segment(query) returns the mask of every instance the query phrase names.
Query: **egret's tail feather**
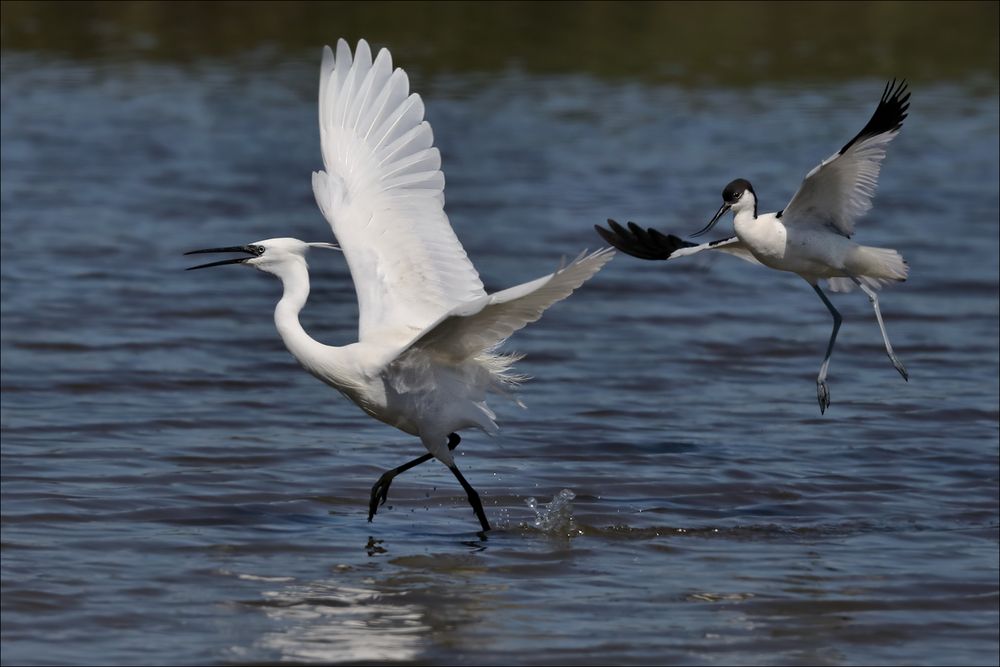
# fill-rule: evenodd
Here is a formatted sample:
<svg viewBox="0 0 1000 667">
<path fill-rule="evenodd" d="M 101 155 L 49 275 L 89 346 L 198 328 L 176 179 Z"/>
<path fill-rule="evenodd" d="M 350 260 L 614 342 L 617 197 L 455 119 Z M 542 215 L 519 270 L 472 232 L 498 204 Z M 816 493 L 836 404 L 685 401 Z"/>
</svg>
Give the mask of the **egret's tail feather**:
<svg viewBox="0 0 1000 667">
<path fill-rule="evenodd" d="M 526 407 L 517 394 L 519 388 L 521 384 L 532 378 L 528 375 L 513 371 L 514 364 L 523 359 L 524 355 L 519 353 L 501 353 L 494 351 L 501 345 L 497 345 L 494 349 L 485 352 L 475 357 L 476 362 L 489 373 L 490 381 L 490 390 L 503 396 L 522 408 Z"/>
<path fill-rule="evenodd" d="M 530 379 L 530 376 L 513 371 L 513 366 L 525 356 L 519 353 L 497 353 L 494 348 L 475 357 L 476 361 L 488 370 L 498 384 L 497 390 L 513 390 L 523 383 Z"/>
<path fill-rule="evenodd" d="M 497 416 L 489 407 L 484 400 L 483 402 L 476 402 L 475 405 L 478 409 L 481 415 L 478 426 L 487 434 L 491 436 L 495 436 L 500 432 L 500 428 L 496 423 Z"/>
<path fill-rule="evenodd" d="M 846 267 L 848 272 L 869 288 L 878 289 L 891 282 L 901 282 L 907 280 L 908 270 L 908 265 L 899 253 L 892 249 L 863 246 L 859 246 L 850 257 Z M 854 289 L 857 284 L 849 277 L 837 277 L 828 280 L 829 288 L 835 292 L 848 292 Z"/>
<path fill-rule="evenodd" d="M 477 386 L 507 395 L 517 402 L 511 393 L 528 377 L 514 372 L 512 367 L 522 355 L 498 353 L 498 349 L 510 335 L 528 324 L 538 320 L 546 309 L 569 295 L 604 266 L 615 254 L 610 248 L 589 254 L 584 253 L 552 274 L 472 301 L 455 308 L 413 340 L 410 345 L 410 351 L 434 356 L 457 366 L 463 366 L 470 360 L 475 360 L 473 366 L 489 378 Z"/>
</svg>

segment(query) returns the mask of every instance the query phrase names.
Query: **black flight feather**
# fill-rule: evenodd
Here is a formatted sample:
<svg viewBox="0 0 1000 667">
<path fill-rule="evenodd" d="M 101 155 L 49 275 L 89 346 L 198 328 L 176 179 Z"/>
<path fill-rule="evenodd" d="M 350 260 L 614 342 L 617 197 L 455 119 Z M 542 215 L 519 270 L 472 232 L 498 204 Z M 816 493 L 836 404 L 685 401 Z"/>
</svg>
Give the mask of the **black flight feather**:
<svg viewBox="0 0 1000 667">
<path fill-rule="evenodd" d="M 685 241 L 674 235 L 665 235 L 652 228 L 644 229 L 633 222 L 627 222 L 628 230 L 612 219 L 607 220 L 610 230 L 595 224 L 595 229 L 606 242 L 625 253 L 641 259 L 654 260 L 666 260 L 677 250 L 681 248 L 692 247 L 698 244 Z"/>
<path fill-rule="evenodd" d="M 857 142 L 875 136 L 900 129 L 908 113 L 910 94 L 907 90 L 907 83 L 904 79 L 897 84 L 895 79 L 887 83 L 880 102 L 871 118 L 861 131 L 838 152 L 842 155 Z"/>
</svg>

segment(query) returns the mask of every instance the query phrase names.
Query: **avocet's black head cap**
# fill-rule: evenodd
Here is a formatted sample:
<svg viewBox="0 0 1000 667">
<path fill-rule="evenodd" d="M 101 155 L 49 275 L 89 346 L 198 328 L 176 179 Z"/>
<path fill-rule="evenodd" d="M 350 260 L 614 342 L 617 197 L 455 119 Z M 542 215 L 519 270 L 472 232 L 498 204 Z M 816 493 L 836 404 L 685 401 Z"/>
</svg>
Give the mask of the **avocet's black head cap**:
<svg viewBox="0 0 1000 667">
<path fill-rule="evenodd" d="M 735 203 L 742 195 L 746 191 L 753 193 L 756 199 L 756 195 L 750 182 L 745 179 L 740 178 L 732 181 L 726 185 L 722 193 L 722 197 L 725 202 L 731 205 Z"/>
<path fill-rule="evenodd" d="M 754 205 L 754 217 L 756 217 L 756 195 L 753 190 L 752 185 L 745 179 L 740 178 L 732 181 L 726 185 L 722 193 L 723 204 L 709 223 L 703 228 L 691 236 L 696 237 L 710 230 L 727 211 L 728 211 L 738 202 L 745 192 L 749 191 L 753 195 Z"/>
</svg>

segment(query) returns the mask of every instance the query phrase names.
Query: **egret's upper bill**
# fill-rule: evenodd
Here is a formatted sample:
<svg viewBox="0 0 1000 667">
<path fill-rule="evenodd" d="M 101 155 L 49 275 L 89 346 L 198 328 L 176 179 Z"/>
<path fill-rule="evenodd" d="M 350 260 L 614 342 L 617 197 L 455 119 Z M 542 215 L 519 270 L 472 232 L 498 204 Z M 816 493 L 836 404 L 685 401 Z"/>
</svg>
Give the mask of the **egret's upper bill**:
<svg viewBox="0 0 1000 667">
<path fill-rule="evenodd" d="M 724 203 L 709 223 L 701 230 L 691 235 L 693 237 L 699 236 L 711 230 L 721 217 L 731 208 L 731 204 L 727 203 Z"/>
<path fill-rule="evenodd" d="M 183 254 L 187 255 L 208 253 L 235 252 L 245 253 L 252 256 L 259 255 L 247 246 L 233 246 L 228 247 L 205 249 L 190 251 Z M 222 260 L 190 267 L 185 270 L 191 270 L 230 264 L 244 263 L 253 257 L 241 257 L 237 258 Z"/>
</svg>

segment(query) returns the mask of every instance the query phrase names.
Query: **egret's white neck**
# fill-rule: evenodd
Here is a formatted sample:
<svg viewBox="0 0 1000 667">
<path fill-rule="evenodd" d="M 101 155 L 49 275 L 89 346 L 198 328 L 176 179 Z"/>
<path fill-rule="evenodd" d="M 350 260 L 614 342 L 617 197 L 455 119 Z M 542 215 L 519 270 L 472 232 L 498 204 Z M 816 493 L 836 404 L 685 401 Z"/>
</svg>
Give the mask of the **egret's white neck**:
<svg viewBox="0 0 1000 667">
<path fill-rule="evenodd" d="M 283 296 L 275 307 L 274 316 L 276 327 L 286 347 L 305 369 L 318 378 L 337 387 L 349 386 L 353 384 L 350 379 L 348 356 L 342 348 L 325 345 L 311 338 L 304 330 L 299 320 L 299 313 L 306 303 L 311 288 L 306 264 L 303 259 L 297 258 L 281 267 L 281 271 L 274 271 L 282 281 L 284 291 Z"/>
</svg>

